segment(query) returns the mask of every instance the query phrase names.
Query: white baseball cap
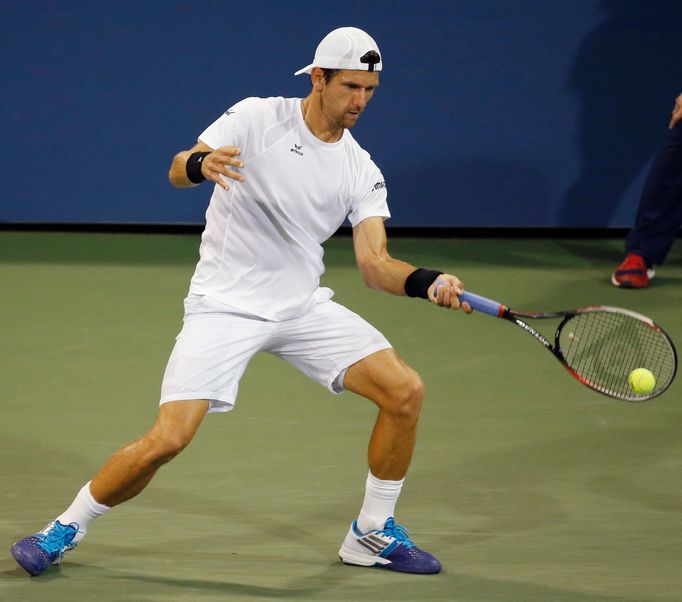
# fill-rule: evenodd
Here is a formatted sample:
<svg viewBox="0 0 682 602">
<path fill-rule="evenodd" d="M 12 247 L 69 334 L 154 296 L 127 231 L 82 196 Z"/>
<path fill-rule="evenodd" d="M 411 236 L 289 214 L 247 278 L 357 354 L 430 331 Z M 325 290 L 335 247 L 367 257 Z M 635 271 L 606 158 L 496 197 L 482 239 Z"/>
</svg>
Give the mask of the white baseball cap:
<svg viewBox="0 0 682 602">
<path fill-rule="evenodd" d="M 377 44 L 371 36 L 362 30 L 354 27 L 342 27 L 332 31 L 324 37 L 317 47 L 314 58 L 311 64 L 295 72 L 294 76 L 306 73 L 311 73 L 313 67 L 370 71 L 382 71 L 382 65 L 381 57 Z"/>
</svg>

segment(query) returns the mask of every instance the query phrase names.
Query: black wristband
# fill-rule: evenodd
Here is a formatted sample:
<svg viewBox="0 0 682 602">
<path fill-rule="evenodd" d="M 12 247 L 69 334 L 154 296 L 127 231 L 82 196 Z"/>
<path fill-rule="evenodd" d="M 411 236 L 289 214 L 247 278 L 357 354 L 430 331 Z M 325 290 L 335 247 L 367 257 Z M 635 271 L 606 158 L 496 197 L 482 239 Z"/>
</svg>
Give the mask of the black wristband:
<svg viewBox="0 0 682 602">
<path fill-rule="evenodd" d="M 439 276 L 444 272 L 420 268 L 418 268 L 407 277 L 404 285 L 404 289 L 407 296 L 412 297 L 418 297 L 428 299 L 428 289 L 438 276 Z"/>
<path fill-rule="evenodd" d="M 186 163 L 186 173 L 189 180 L 193 183 L 198 184 L 202 182 L 206 179 L 201 171 L 201 165 L 206 155 L 210 154 L 211 150 L 206 152 L 195 152 L 190 155 Z"/>
</svg>

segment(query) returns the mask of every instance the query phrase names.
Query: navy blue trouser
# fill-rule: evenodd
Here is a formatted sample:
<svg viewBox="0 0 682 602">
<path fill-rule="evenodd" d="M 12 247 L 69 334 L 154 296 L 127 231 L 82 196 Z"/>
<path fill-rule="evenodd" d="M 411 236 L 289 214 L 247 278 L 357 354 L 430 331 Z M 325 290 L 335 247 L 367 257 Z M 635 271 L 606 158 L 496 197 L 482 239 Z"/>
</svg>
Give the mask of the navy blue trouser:
<svg viewBox="0 0 682 602">
<path fill-rule="evenodd" d="M 674 129 L 669 130 L 664 143 L 655 158 L 646 179 L 636 216 L 634 227 L 629 233 L 626 240 L 626 252 L 643 255 L 648 265 L 662 264 L 673 243 L 682 224 L 682 121 Z"/>
</svg>

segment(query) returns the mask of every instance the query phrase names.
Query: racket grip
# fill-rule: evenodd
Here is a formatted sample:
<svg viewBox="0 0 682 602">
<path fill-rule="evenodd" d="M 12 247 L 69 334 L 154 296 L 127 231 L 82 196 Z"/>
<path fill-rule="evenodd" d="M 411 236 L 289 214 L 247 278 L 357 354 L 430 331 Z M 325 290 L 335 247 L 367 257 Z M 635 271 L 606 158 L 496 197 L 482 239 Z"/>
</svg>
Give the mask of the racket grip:
<svg viewBox="0 0 682 602">
<path fill-rule="evenodd" d="M 485 297 L 468 292 L 464 292 L 459 297 L 460 302 L 467 302 L 475 310 L 495 317 L 499 317 L 503 315 L 505 308 L 505 306 L 496 301 L 489 299 Z"/>
</svg>

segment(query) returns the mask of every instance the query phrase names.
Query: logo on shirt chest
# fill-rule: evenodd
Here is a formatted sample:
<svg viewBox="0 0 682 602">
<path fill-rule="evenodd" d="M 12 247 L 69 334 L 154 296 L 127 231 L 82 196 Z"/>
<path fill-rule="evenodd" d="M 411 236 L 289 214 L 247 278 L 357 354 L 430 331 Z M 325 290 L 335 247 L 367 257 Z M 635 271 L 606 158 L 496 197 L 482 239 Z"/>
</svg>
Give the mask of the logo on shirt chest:
<svg viewBox="0 0 682 602">
<path fill-rule="evenodd" d="M 290 148 L 290 151 L 297 154 L 301 156 L 303 156 L 303 154 L 302 149 L 303 145 L 300 145 L 294 144 L 292 148 Z"/>
</svg>

